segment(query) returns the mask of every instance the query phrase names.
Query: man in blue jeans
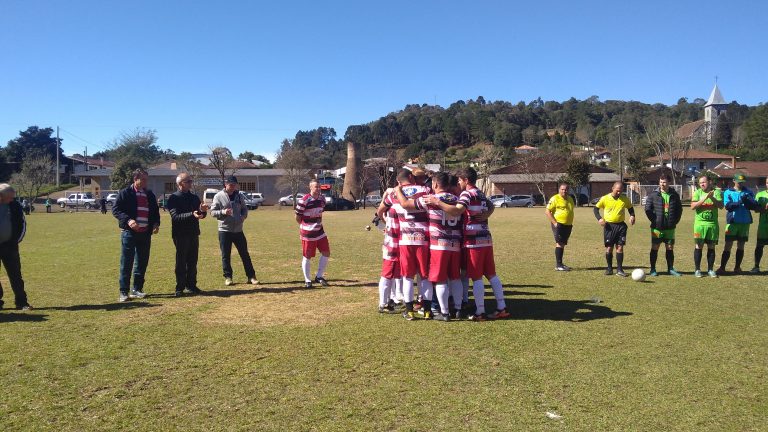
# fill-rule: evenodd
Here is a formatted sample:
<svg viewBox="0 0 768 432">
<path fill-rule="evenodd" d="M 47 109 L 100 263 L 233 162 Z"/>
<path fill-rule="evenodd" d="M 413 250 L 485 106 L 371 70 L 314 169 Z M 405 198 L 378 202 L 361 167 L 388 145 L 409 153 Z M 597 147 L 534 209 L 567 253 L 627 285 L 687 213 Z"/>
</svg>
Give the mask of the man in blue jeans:
<svg viewBox="0 0 768 432">
<path fill-rule="evenodd" d="M 255 285 L 259 283 L 256 276 L 248 250 L 247 240 L 243 232 L 243 223 L 248 215 L 248 210 L 243 196 L 239 190 L 238 182 L 236 176 L 229 176 L 225 181 L 225 188 L 214 196 L 211 206 L 211 215 L 218 220 L 218 233 L 222 259 L 223 273 L 226 287 L 233 284 L 233 272 L 231 264 L 231 248 L 234 244 L 241 258 L 248 283 Z"/>
<path fill-rule="evenodd" d="M 120 292 L 118 301 L 124 302 L 131 298 L 144 298 L 145 294 L 143 290 L 146 270 L 149 261 L 151 242 L 151 236 L 159 231 L 160 217 L 156 198 L 152 191 L 146 189 L 148 174 L 140 168 L 134 171 L 132 184 L 119 192 L 112 210 L 113 214 L 118 220 L 118 224 L 122 231 L 121 235 L 122 249 L 120 264 L 120 271 L 119 286 Z M 129 291 L 131 276 L 133 272 L 133 286 Z"/>
</svg>

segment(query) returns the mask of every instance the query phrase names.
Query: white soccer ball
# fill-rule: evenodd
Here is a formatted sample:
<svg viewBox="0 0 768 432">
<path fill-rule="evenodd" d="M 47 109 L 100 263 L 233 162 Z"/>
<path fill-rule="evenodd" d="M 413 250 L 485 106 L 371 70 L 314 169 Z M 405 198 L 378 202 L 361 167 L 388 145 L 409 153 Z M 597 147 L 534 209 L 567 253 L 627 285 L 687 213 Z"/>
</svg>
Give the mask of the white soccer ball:
<svg viewBox="0 0 768 432">
<path fill-rule="evenodd" d="M 366 225 L 365 228 L 366 231 L 370 231 L 371 230 L 371 226 L 370 225 Z"/>
<path fill-rule="evenodd" d="M 640 268 L 636 268 L 638 269 L 633 270 L 631 274 L 632 279 L 637 282 L 641 282 L 645 280 L 646 276 L 646 274 L 644 270 Z"/>
</svg>

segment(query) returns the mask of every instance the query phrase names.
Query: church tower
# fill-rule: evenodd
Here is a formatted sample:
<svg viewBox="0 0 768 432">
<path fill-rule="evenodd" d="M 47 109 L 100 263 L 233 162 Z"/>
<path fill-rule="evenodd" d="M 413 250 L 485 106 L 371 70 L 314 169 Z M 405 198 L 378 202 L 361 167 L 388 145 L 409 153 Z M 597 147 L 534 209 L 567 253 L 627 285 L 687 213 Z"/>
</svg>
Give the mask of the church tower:
<svg viewBox="0 0 768 432">
<path fill-rule="evenodd" d="M 704 108 L 705 112 L 706 136 L 707 144 L 711 144 L 713 135 L 717 125 L 718 117 L 726 112 L 727 103 L 725 101 L 716 83 Z"/>
</svg>

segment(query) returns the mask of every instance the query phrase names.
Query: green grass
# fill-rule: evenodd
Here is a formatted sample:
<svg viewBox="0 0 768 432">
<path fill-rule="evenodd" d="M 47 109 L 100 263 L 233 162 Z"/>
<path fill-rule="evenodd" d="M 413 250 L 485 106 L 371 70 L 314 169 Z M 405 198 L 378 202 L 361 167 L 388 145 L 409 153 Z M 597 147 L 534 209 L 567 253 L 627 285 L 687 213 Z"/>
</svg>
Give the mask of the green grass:
<svg viewBox="0 0 768 432">
<path fill-rule="evenodd" d="M 499 209 L 493 217 L 496 263 L 514 319 L 487 323 L 406 321 L 397 316 L 376 314 L 381 234 L 363 231 L 372 211 L 326 213 L 325 222 L 333 253 L 327 275 L 333 287 L 303 291 L 297 226 L 289 209 L 261 208 L 246 221 L 246 232 L 261 286 L 247 286 L 236 253 L 232 256 L 237 286 L 224 287 L 213 219 L 201 223 L 200 286 L 212 295 L 178 299 L 169 296 L 174 291 L 173 254 L 168 214 L 154 241 L 146 288 L 148 300 L 116 303 L 120 239 L 114 218 L 96 213 L 35 213 L 28 217 L 28 235 L 21 247 L 23 271 L 34 312 L 0 311 L 0 427 L 4 430 L 345 430 L 765 430 L 768 345 L 767 293 L 764 275 L 695 279 L 692 274 L 691 212 L 686 212 L 678 232 L 677 269 L 688 273 L 679 279 L 663 275 L 643 283 L 601 275 L 604 263 L 601 230 L 588 209 L 578 209 L 575 229 L 564 260 L 576 270 L 569 273 L 555 272 L 551 235 L 541 209 Z M 648 267 L 649 225 L 643 220 L 630 230 L 626 255 L 627 268 Z M 13 295 L 2 271 L 6 305 L 13 305 Z M 751 268 L 753 241 L 748 246 L 744 267 Z M 548 411 L 564 416 L 559 421 L 546 417 Z"/>
</svg>

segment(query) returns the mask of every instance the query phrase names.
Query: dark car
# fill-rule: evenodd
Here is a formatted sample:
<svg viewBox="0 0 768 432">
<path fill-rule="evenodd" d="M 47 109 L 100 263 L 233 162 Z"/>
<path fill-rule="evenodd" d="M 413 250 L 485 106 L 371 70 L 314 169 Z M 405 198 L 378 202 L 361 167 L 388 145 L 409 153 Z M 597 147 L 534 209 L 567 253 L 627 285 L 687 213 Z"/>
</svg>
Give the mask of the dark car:
<svg viewBox="0 0 768 432">
<path fill-rule="evenodd" d="M 332 197 L 334 198 L 326 199 L 326 203 L 325 210 L 353 210 L 357 208 L 357 204 L 354 202 L 341 197 Z"/>
</svg>

